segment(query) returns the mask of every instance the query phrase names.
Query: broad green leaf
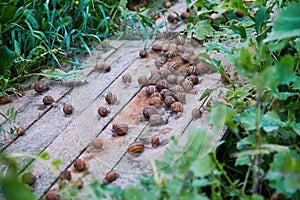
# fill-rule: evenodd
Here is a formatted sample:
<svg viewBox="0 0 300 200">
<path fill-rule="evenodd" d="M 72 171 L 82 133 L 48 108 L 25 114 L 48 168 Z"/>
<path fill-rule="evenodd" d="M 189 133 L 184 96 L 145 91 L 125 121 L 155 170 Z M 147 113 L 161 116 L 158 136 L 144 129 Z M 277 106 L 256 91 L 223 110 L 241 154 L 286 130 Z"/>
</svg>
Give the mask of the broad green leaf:
<svg viewBox="0 0 300 200">
<path fill-rule="evenodd" d="M 263 115 L 262 120 L 262 126 L 265 132 L 270 132 L 274 131 L 285 125 L 285 123 L 281 121 L 281 120 L 278 115 L 275 111 L 270 111 Z"/>
<path fill-rule="evenodd" d="M 300 17 L 299 13 L 300 7 L 300 2 L 296 3 L 292 3 L 290 4 L 286 7 L 281 10 L 276 18 L 275 17 L 273 29 L 272 31 L 265 41 L 266 42 L 277 40 L 281 40 L 286 38 L 299 37 L 300 35 Z"/>
<path fill-rule="evenodd" d="M 270 170 L 268 172 L 266 177 L 270 182 L 270 186 L 274 188 L 277 192 L 281 192 L 288 196 L 290 196 L 295 192 L 300 189 L 300 155 L 295 152 L 296 151 L 291 150 L 290 151 L 286 151 L 277 153 L 274 157 L 274 159 L 270 166 Z"/>
<path fill-rule="evenodd" d="M 298 53 L 300 56 L 300 38 L 296 38 L 298 39 L 295 39 L 295 45 Z"/>
<path fill-rule="evenodd" d="M 251 161 L 249 156 L 240 156 L 242 157 L 238 157 L 235 161 L 235 165 L 233 166 L 241 166 L 245 165 L 250 166 L 251 165 Z"/>
<path fill-rule="evenodd" d="M 254 109 L 251 109 L 247 110 L 241 113 L 241 114 L 234 117 L 234 120 L 242 124 L 247 130 L 252 131 L 250 130 L 255 130 L 256 128 L 256 110 Z"/>
<path fill-rule="evenodd" d="M 194 37 L 199 40 L 204 40 L 207 36 L 211 36 L 214 30 L 211 25 L 209 20 L 200 20 L 202 21 L 198 21 L 196 25 L 194 26 L 193 31 L 193 37 Z"/>
<path fill-rule="evenodd" d="M 240 200 L 264 200 L 264 197 L 260 195 L 256 194 L 252 194 L 252 195 L 240 198 L 242 199 Z"/>
<path fill-rule="evenodd" d="M 45 160 L 49 159 L 50 158 L 50 154 L 48 152 L 44 152 L 40 154 L 39 157 Z"/>
<path fill-rule="evenodd" d="M 261 8 L 256 12 L 254 17 L 255 21 L 255 27 L 256 31 L 258 34 L 261 33 L 263 25 L 267 23 L 268 19 L 270 18 L 270 14 L 268 8 L 264 7 Z"/>
<path fill-rule="evenodd" d="M 50 79 L 58 81 L 86 81 L 86 78 L 82 71 L 78 70 L 74 70 L 67 72 L 61 71 L 63 70 L 55 69 L 47 69 L 41 71 L 43 72 L 36 75 L 40 75 L 48 77 Z"/>
<path fill-rule="evenodd" d="M 299 137 L 300 135 L 300 123 L 293 122 L 289 124 L 289 125 Z"/>
<path fill-rule="evenodd" d="M 293 89 L 295 90 L 299 90 L 300 88 L 300 78 L 298 77 L 296 77 L 296 80 L 293 85 Z"/>
<path fill-rule="evenodd" d="M 280 61 L 276 63 L 277 77 L 278 80 L 280 84 L 288 84 L 292 82 L 296 81 L 296 75 L 294 71 L 294 59 L 289 55 L 285 55 Z"/>
<path fill-rule="evenodd" d="M 206 155 L 206 156 L 200 159 L 198 159 L 194 160 L 190 168 L 195 175 L 196 176 L 202 177 L 202 178 L 211 173 L 215 168 L 215 164 L 209 155 Z"/>
</svg>

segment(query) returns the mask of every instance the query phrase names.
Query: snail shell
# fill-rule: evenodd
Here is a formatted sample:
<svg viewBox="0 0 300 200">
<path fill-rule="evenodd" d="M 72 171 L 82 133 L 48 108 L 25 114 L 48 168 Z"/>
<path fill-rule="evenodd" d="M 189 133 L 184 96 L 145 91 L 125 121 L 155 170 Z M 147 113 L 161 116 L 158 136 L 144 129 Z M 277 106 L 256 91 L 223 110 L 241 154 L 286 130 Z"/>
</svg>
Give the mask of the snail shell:
<svg viewBox="0 0 300 200">
<path fill-rule="evenodd" d="M 67 115 L 72 114 L 74 110 L 74 107 L 70 104 L 65 104 L 63 107 L 63 112 Z"/>
<path fill-rule="evenodd" d="M 189 62 L 190 64 L 195 66 L 200 63 L 200 60 L 197 56 L 193 55 L 192 55 L 189 60 Z"/>
<path fill-rule="evenodd" d="M 160 145 L 160 140 L 158 136 L 153 136 L 151 139 L 151 143 L 152 147 L 156 148 L 157 147 Z"/>
<path fill-rule="evenodd" d="M 149 101 L 149 105 L 152 105 L 156 107 L 160 107 L 162 105 L 162 101 L 161 98 L 157 97 L 151 97 Z"/>
<path fill-rule="evenodd" d="M 61 198 L 59 194 L 54 191 L 48 191 L 45 196 L 45 200 L 61 200 Z"/>
<path fill-rule="evenodd" d="M 21 178 L 23 183 L 24 183 L 30 186 L 33 186 L 36 181 L 37 177 L 33 174 L 31 172 L 27 172 L 23 174 Z"/>
<path fill-rule="evenodd" d="M 97 149 L 101 149 L 103 146 L 103 141 L 99 138 L 93 138 L 91 141 L 92 148 L 93 147 Z"/>
<path fill-rule="evenodd" d="M 146 92 L 149 96 L 153 94 L 155 92 L 157 92 L 157 90 L 155 86 L 151 85 L 150 86 L 146 86 L 145 90 Z"/>
<path fill-rule="evenodd" d="M 172 104 L 176 101 L 174 97 L 172 96 L 166 96 L 165 99 L 165 103 L 167 107 L 168 105 L 168 107 L 172 105 L 170 104 Z"/>
<path fill-rule="evenodd" d="M 179 65 L 178 66 L 177 62 L 170 62 L 167 66 L 168 69 L 172 72 L 176 71 L 178 69 Z"/>
<path fill-rule="evenodd" d="M 160 115 L 158 114 L 154 114 L 150 116 L 149 122 L 150 124 L 155 126 L 156 125 L 160 125 L 165 123 L 165 119 Z"/>
<path fill-rule="evenodd" d="M 114 104 L 117 100 L 117 98 L 115 94 L 114 94 L 110 91 L 109 90 L 105 96 L 105 99 L 108 104 Z"/>
<path fill-rule="evenodd" d="M 173 43 L 169 46 L 171 47 L 168 49 L 172 52 L 177 52 L 178 48 L 177 49 L 177 44 Z"/>
<path fill-rule="evenodd" d="M 98 114 L 102 117 L 103 117 L 107 116 L 110 112 L 110 110 L 105 107 L 99 107 L 98 112 Z"/>
<path fill-rule="evenodd" d="M 54 98 L 51 96 L 46 96 L 43 98 L 43 102 L 45 105 L 49 105 L 53 103 L 54 103 Z"/>
<path fill-rule="evenodd" d="M 6 95 L 0 97 L 0 104 L 4 104 L 12 102 L 12 100 L 11 96 L 6 94 Z"/>
<path fill-rule="evenodd" d="M 139 56 L 142 58 L 146 58 L 148 56 L 148 52 L 144 50 L 142 50 L 139 52 Z"/>
<path fill-rule="evenodd" d="M 98 63 L 96 63 L 94 69 L 97 70 L 101 71 L 108 72 L 111 70 L 111 66 L 109 64 L 102 62 Z"/>
<path fill-rule="evenodd" d="M 166 79 L 168 83 L 173 84 L 175 84 L 177 81 L 177 77 L 175 75 L 171 74 L 169 75 L 168 75 Z"/>
<path fill-rule="evenodd" d="M 178 101 L 184 104 L 186 101 L 186 94 L 182 92 L 178 92 L 174 94 L 174 98 Z"/>
<path fill-rule="evenodd" d="M 116 171 L 112 170 L 112 171 L 107 172 L 105 176 L 105 178 L 108 182 L 112 182 L 117 179 L 118 175 Z"/>
<path fill-rule="evenodd" d="M 178 45 L 178 47 L 177 47 L 179 52 L 183 53 L 185 51 L 185 47 L 182 45 Z"/>
<path fill-rule="evenodd" d="M 162 46 L 159 44 L 153 44 L 152 47 L 152 49 L 154 52 L 158 52 L 162 50 Z"/>
<path fill-rule="evenodd" d="M 171 104 L 171 110 L 174 112 L 183 112 L 183 106 L 181 102 L 175 102 Z"/>
<path fill-rule="evenodd" d="M 195 85 L 199 84 L 199 78 L 195 75 L 191 75 L 186 78 L 186 79 L 192 82 L 194 86 Z"/>
<path fill-rule="evenodd" d="M 133 154 L 138 154 L 142 152 L 143 152 L 144 148 L 144 143 L 140 141 L 136 141 L 132 143 L 128 146 L 127 151 L 128 153 Z"/>
<path fill-rule="evenodd" d="M 74 162 L 73 167 L 74 165 L 74 168 L 80 171 L 85 170 L 89 167 L 88 166 L 85 160 L 81 159 L 76 159 Z"/>
<path fill-rule="evenodd" d="M 125 84 L 130 85 L 130 84 L 132 80 L 132 76 L 128 73 L 122 75 L 122 80 Z"/>
<path fill-rule="evenodd" d="M 166 43 L 162 45 L 162 50 L 164 51 L 168 51 L 170 48 L 170 44 L 168 43 Z"/>
<path fill-rule="evenodd" d="M 16 130 L 16 134 L 19 136 L 21 136 L 25 135 L 26 131 L 27 130 L 23 127 L 18 127 Z"/>
<path fill-rule="evenodd" d="M 186 71 L 188 75 L 197 75 L 197 68 L 194 66 L 190 66 L 186 68 Z"/>
<path fill-rule="evenodd" d="M 202 111 L 200 109 L 196 108 L 195 107 L 192 111 L 192 115 L 194 119 L 197 119 L 201 117 L 202 115 Z"/>
<path fill-rule="evenodd" d="M 180 76 L 177 77 L 177 84 L 181 85 L 181 84 L 186 78 L 185 77 L 180 75 Z"/>
<path fill-rule="evenodd" d="M 158 92 L 154 92 L 150 97 L 150 98 L 157 97 L 160 99 L 162 99 L 162 95 Z"/>
<path fill-rule="evenodd" d="M 126 135 L 128 133 L 129 127 L 127 124 L 123 123 L 118 124 L 114 123 L 112 126 L 112 131 L 118 135 L 121 136 Z"/>
<path fill-rule="evenodd" d="M 168 58 L 169 59 L 174 57 L 175 55 L 175 53 L 171 51 L 168 51 L 164 53 L 165 58 Z"/>
<path fill-rule="evenodd" d="M 160 60 L 155 60 L 154 63 L 155 66 L 159 68 L 163 66 L 163 62 Z"/>
<path fill-rule="evenodd" d="M 150 116 L 154 114 L 158 114 L 160 112 L 153 106 L 145 106 L 143 110 L 143 116 L 146 118 L 150 118 Z"/>
<path fill-rule="evenodd" d="M 168 89 L 169 87 L 169 85 L 167 81 L 165 80 L 161 80 L 157 82 L 159 83 L 156 84 L 156 88 L 159 92 L 160 91 L 163 89 Z"/>
<path fill-rule="evenodd" d="M 186 63 L 190 62 L 189 61 L 191 56 L 190 53 L 183 53 L 181 56 L 182 61 Z"/>
<path fill-rule="evenodd" d="M 182 85 L 182 87 L 185 91 L 189 91 L 193 89 L 193 85 L 192 81 L 188 80 L 184 80 L 186 81 L 183 81 L 181 85 Z"/>
<path fill-rule="evenodd" d="M 184 92 L 184 88 L 178 85 L 176 85 L 172 87 L 171 86 L 170 90 L 175 93 L 180 92 Z"/>
<path fill-rule="evenodd" d="M 66 180 L 71 181 L 72 177 L 71 172 L 68 170 L 64 170 L 60 172 L 59 178 L 62 180 Z"/>
<path fill-rule="evenodd" d="M 157 69 L 155 69 L 151 71 L 151 76 L 153 76 L 157 74 L 160 75 L 161 71 Z"/>
<path fill-rule="evenodd" d="M 173 92 L 167 89 L 163 89 L 162 91 L 161 89 L 161 94 L 164 100 L 167 96 L 173 96 Z"/>
<path fill-rule="evenodd" d="M 149 81 L 147 77 L 145 76 L 140 76 L 138 79 L 138 83 L 143 86 L 146 85 L 150 84 L 149 83 Z"/>
<path fill-rule="evenodd" d="M 184 45 L 185 41 L 185 39 L 182 35 L 178 35 L 175 40 L 176 44 L 179 45 Z"/>
<path fill-rule="evenodd" d="M 152 76 L 151 77 L 149 80 L 149 84 L 155 84 L 159 82 L 162 78 L 160 74 L 155 74 Z"/>
<path fill-rule="evenodd" d="M 165 78 L 171 74 L 171 71 L 165 68 L 161 68 L 160 71 L 161 77 L 164 78 Z"/>
<path fill-rule="evenodd" d="M 40 93 L 44 92 L 44 91 L 49 89 L 49 86 L 46 84 L 41 82 L 37 82 L 34 86 L 34 90 L 38 93 Z"/>
</svg>

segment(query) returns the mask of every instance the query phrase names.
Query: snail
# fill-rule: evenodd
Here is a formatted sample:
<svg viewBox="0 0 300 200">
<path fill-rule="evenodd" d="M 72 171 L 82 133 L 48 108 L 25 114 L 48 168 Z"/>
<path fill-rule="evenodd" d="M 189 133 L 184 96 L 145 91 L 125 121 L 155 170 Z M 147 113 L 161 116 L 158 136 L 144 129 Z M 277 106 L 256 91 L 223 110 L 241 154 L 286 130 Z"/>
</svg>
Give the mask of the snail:
<svg viewBox="0 0 300 200">
<path fill-rule="evenodd" d="M 122 80 L 125 84 L 130 85 L 132 78 L 130 74 L 128 73 L 126 73 L 122 75 Z"/>
<path fill-rule="evenodd" d="M 162 95 L 158 92 L 154 92 L 151 96 L 150 94 L 150 98 L 157 97 L 162 100 Z"/>
<path fill-rule="evenodd" d="M 175 62 L 169 62 L 167 66 L 168 69 L 172 72 L 173 72 L 178 69 L 179 65 Z"/>
<path fill-rule="evenodd" d="M 180 85 L 176 85 L 172 87 L 171 86 L 170 91 L 171 91 L 175 93 L 180 92 L 184 92 L 184 91 L 183 87 L 179 86 Z"/>
<path fill-rule="evenodd" d="M 190 16 L 190 13 L 186 11 L 185 11 L 180 14 L 180 15 L 183 20 L 184 20 Z"/>
<path fill-rule="evenodd" d="M 152 47 L 152 49 L 154 52 L 158 52 L 162 50 L 162 46 L 159 44 L 153 44 Z"/>
<path fill-rule="evenodd" d="M 160 60 L 155 60 L 154 63 L 155 66 L 159 68 L 163 66 L 163 62 Z"/>
<path fill-rule="evenodd" d="M 168 51 L 170 47 L 170 44 L 168 43 L 164 43 L 162 46 L 162 50 L 164 51 Z"/>
<path fill-rule="evenodd" d="M 185 51 L 185 47 L 182 45 L 178 45 L 177 47 L 179 52 L 182 53 Z"/>
<path fill-rule="evenodd" d="M 185 41 L 185 40 L 184 36 L 180 35 L 178 35 L 175 40 L 175 43 L 178 45 L 184 45 Z"/>
<path fill-rule="evenodd" d="M 162 81 L 162 78 L 160 74 L 155 74 L 152 76 L 151 77 L 149 80 L 149 84 L 155 84 L 159 82 L 161 79 Z"/>
<path fill-rule="evenodd" d="M 166 68 L 162 68 L 161 67 L 160 72 L 162 78 L 167 78 L 167 75 L 168 77 L 171 73 L 171 71 Z"/>
<path fill-rule="evenodd" d="M 193 119 L 197 119 L 201 117 L 202 115 L 202 111 L 200 109 L 196 108 L 195 107 L 192 111 L 192 113 Z"/>
<path fill-rule="evenodd" d="M 181 75 L 177 77 L 177 84 L 181 85 L 182 82 L 186 79 L 185 76 Z"/>
<path fill-rule="evenodd" d="M 187 74 L 190 75 L 197 75 L 197 68 L 196 67 L 192 65 L 192 66 L 187 67 L 186 70 Z"/>
<path fill-rule="evenodd" d="M 111 66 L 109 64 L 102 62 L 98 63 L 96 63 L 94 69 L 97 70 L 101 71 L 108 72 L 111 70 Z"/>
<path fill-rule="evenodd" d="M 186 91 L 191 91 L 193 89 L 193 85 L 192 81 L 188 80 L 184 80 L 181 84 L 183 89 Z"/>
<path fill-rule="evenodd" d="M 173 43 L 170 45 L 169 51 L 174 52 L 172 53 L 177 52 L 178 49 L 177 44 Z"/>
<path fill-rule="evenodd" d="M 166 79 L 168 83 L 173 84 L 175 84 L 177 81 L 177 77 L 175 75 L 171 74 L 169 75 L 168 75 Z"/>
<path fill-rule="evenodd" d="M 59 194 L 58 194 L 54 191 L 48 191 L 45 196 L 45 200 L 61 200 L 61 198 Z"/>
<path fill-rule="evenodd" d="M 144 148 L 144 143 L 140 141 L 136 141 L 132 143 L 128 146 L 127 151 L 128 153 L 133 154 L 138 154 L 142 152 L 143 152 Z"/>
<path fill-rule="evenodd" d="M 186 94 L 182 92 L 178 92 L 174 94 L 174 98 L 178 101 L 184 104 L 186 101 Z"/>
<path fill-rule="evenodd" d="M 64 170 L 60 172 L 59 178 L 62 180 L 66 180 L 71 181 L 72 177 L 71 172 L 68 170 Z"/>
<path fill-rule="evenodd" d="M 195 85 L 199 84 L 199 78 L 195 75 L 190 75 L 185 78 L 193 83 L 193 85 Z"/>
<path fill-rule="evenodd" d="M 162 89 L 161 92 L 160 92 L 164 100 L 167 96 L 173 96 L 173 92 L 167 89 Z"/>
<path fill-rule="evenodd" d="M 186 53 L 188 52 L 184 53 L 181 55 L 181 57 L 182 61 L 186 63 L 188 63 L 190 61 L 190 57 L 191 57 L 190 53 Z"/>
<path fill-rule="evenodd" d="M 99 138 L 93 138 L 91 141 L 92 148 L 93 147 L 96 149 L 101 149 L 103 146 L 103 141 Z"/>
<path fill-rule="evenodd" d="M 151 115 L 149 119 L 149 123 L 154 126 L 156 125 L 160 125 L 165 124 L 166 121 L 165 120 L 161 115 L 157 114 L 152 114 L 154 115 Z"/>
<path fill-rule="evenodd" d="M 138 79 L 138 83 L 143 86 L 146 85 L 148 85 L 149 81 L 147 77 L 143 76 L 140 76 Z"/>
<path fill-rule="evenodd" d="M 158 114 L 159 113 L 158 109 L 157 109 L 153 106 L 145 106 L 143 110 L 143 116 L 146 118 L 150 118 L 150 116 L 154 114 Z"/>
<path fill-rule="evenodd" d="M 31 186 L 35 183 L 37 178 L 36 178 L 35 174 L 34 176 L 31 172 L 27 172 L 23 174 L 21 180 L 22 178 L 22 182 L 30 186 Z"/>
<path fill-rule="evenodd" d="M 81 171 L 85 170 L 89 167 L 88 166 L 85 160 L 81 159 L 77 159 L 75 160 L 73 165 L 76 170 Z"/>
<path fill-rule="evenodd" d="M 160 97 L 151 97 L 149 101 L 149 105 L 152 105 L 156 107 L 160 107 L 162 105 L 162 101 Z"/>
<path fill-rule="evenodd" d="M 119 123 L 121 124 L 114 123 L 112 126 L 112 131 L 119 136 L 122 136 L 127 134 L 129 129 L 129 126 L 128 125 L 124 123 Z"/>
<path fill-rule="evenodd" d="M 200 63 L 200 60 L 197 56 L 193 55 L 192 55 L 189 60 L 189 62 L 191 65 L 198 66 L 196 65 Z"/>
<path fill-rule="evenodd" d="M 23 127 L 18 127 L 16 130 L 16 134 L 19 136 L 23 136 L 26 132 L 26 129 Z"/>
<path fill-rule="evenodd" d="M 54 103 L 54 98 L 51 96 L 46 96 L 43 98 L 43 102 L 45 105 L 49 105 L 53 103 Z"/>
<path fill-rule="evenodd" d="M 107 172 L 105 176 L 105 178 L 108 182 L 112 182 L 117 179 L 118 175 L 116 171 L 112 170 L 112 171 Z"/>
<path fill-rule="evenodd" d="M 171 59 L 172 58 L 175 56 L 175 53 L 169 50 L 170 51 L 168 51 L 164 53 L 165 58 Z"/>
<path fill-rule="evenodd" d="M 151 71 L 151 76 L 153 76 L 157 74 L 159 74 L 160 76 L 161 71 L 157 69 L 155 69 Z"/>
<path fill-rule="evenodd" d="M 142 58 L 146 58 L 148 56 L 148 52 L 144 50 L 142 50 L 139 52 L 139 56 Z"/>
<path fill-rule="evenodd" d="M 106 117 L 111 111 L 105 107 L 99 107 L 98 112 L 98 114 L 102 117 Z"/>
<path fill-rule="evenodd" d="M 167 9 L 171 7 L 172 6 L 171 2 L 167 1 L 165 2 L 163 3 L 165 4 L 163 4 L 166 9 L 167 7 Z"/>
<path fill-rule="evenodd" d="M 165 80 L 161 80 L 157 82 L 156 86 L 155 86 L 158 91 L 161 91 L 163 89 L 168 89 L 169 87 L 169 85 L 167 81 Z"/>
<path fill-rule="evenodd" d="M 37 93 L 41 93 L 44 92 L 44 91 L 49 89 L 49 86 L 46 84 L 42 82 L 38 82 L 34 85 L 34 89 Z"/>
<path fill-rule="evenodd" d="M 174 97 L 172 96 L 166 96 L 165 98 L 165 102 L 166 106 L 170 107 L 171 105 L 172 104 L 176 101 Z"/>
<path fill-rule="evenodd" d="M 117 100 L 117 98 L 115 94 L 114 94 L 110 91 L 109 90 L 105 96 L 105 99 L 108 104 L 114 104 Z"/>
<path fill-rule="evenodd" d="M 65 104 L 63 107 L 63 112 L 67 115 L 72 114 L 74 110 L 74 107 L 70 104 Z"/>
<path fill-rule="evenodd" d="M 172 106 L 170 106 L 172 111 L 175 112 L 183 112 L 183 106 L 181 102 L 175 102 L 170 105 Z"/>
<path fill-rule="evenodd" d="M 151 85 L 150 86 L 146 86 L 145 90 L 146 92 L 149 96 L 153 94 L 155 92 L 157 92 L 157 90 L 155 86 Z"/>
<path fill-rule="evenodd" d="M 157 147 L 160 145 L 160 140 L 158 136 L 153 136 L 151 139 L 151 143 L 152 147 L 156 148 Z"/>
<path fill-rule="evenodd" d="M 0 97 L 0 104 L 6 104 L 12 102 L 12 100 L 11 96 L 6 94 L 6 95 Z"/>
</svg>

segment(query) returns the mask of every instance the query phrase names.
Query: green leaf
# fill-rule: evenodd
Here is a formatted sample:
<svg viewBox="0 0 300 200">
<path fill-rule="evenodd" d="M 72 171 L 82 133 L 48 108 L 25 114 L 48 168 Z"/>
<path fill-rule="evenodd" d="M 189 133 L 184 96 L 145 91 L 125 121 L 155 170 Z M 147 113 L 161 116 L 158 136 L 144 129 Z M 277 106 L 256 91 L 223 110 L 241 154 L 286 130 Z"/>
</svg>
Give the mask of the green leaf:
<svg viewBox="0 0 300 200">
<path fill-rule="evenodd" d="M 58 169 L 61 164 L 63 163 L 61 159 L 57 159 L 53 161 L 52 160 L 52 165 Z"/>
<path fill-rule="evenodd" d="M 300 38 L 296 38 L 298 39 L 295 39 L 295 44 L 298 54 L 300 54 Z"/>
<path fill-rule="evenodd" d="M 290 151 L 282 152 L 277 153 L 274 157 L 274 159 L 270 166 L 270 169 L 266 177 L 266 179 L 270 180 L 270 186 L 276 189 L 277 192 L 281 192 L 288 196 L 290 196 L 295 192 L 300 189 L 300 155 L 295 152 L 296 151 L 291 150 Z"/>
<path fill-rule="evenodd" d="M 300 7 L 300 2 L 296 3 L 292 3 L 290 4 L 286 7 L 281 10 L 276 18 L 275 17 L 273 29 L 272 31 L 265 41 L 266 42 L 272 41 L 275 40 L 281 40 L 286 38 L 299 37 L 300 35 L 300 17 L 299 13 Z"/>
<path fill-rule="evenodd" d="M 204 177 L 207 175 L 209 175 L 216 167 L 214 162 L 209 155 L 206 155 L 206 156 L 200 159 L 198 159 L 194 160 L 190 168 L 191 170 L 195 175 L 195 176 Z"/>
<path fill-rule="evenodd" d="M 270 14 L 268 8 L 264 7 L 261 8 L 256 12 L 254 17 L 255 21 L 255 29 L 258 34 L 261 33 L 263 25 L 267 23 L 268 19 L 270 18 Z"/>
<path fill-rule="evenodd" d="M 249 196 L 243 197 L 242 196 L 241 200 L 264 200 L 264 197 L 260 195 L 256 194 L 254 194 Z"/>
<path fill-rule="evenodd" d="M 293 122 L 288 125 L 294 130 L 294 133 L 295 131 L 297 135 L 300 136 L 300 123 Z"/>
<path fill-rule="evenodd" d="M 280 61 L 276 63 L 277 76 L 277 80 L 278 80 L 280 84 L 288 84 L 292 82 L 296 81 L 296 76 L 294 70 L 294 59 L 289 55 L 285 55 Z"/>
<path fill-rule="evenodd" d="M 242 157 L 238 157 L 235 161 L 235 166 L 241 166 L 245 165 L 250 166 L 251 165 L 251 161 L 249 156 L 240 156 Z"/>
<path fill-rule="evenodd" d="M 40 154 L 39 157 L 45 160 L 49 159 L 50 158 L 50 154 L 48 152 L 44 152 Z"/>
<path fill-rule="evenodd" d="M 199 40 L 204 40 L 207 36 L 211 36 L 214 30 L 211 25 L 209 20 L 200 20 L 202 21 L 198 21 L 196 25 L 194 26 L 193 31 L 193 37 L 194 37 Z"/>
<path fill-rule="evenodd" d="M 235 116 L 234 119 L 235 120 L 240 123 L 243 124 L 243 125 L 247 130 L 252 131 L 250 130 L 255 130 L 256 128 L 256 110 L 254 109 L 248 109 L 250 110 L 246 110 L 239 115 Z"/>
<path fill-rule="evenodd" d="M 201 101 L 207 97 L 210 96 L 211 92 L 212 94 L 212 89 L 208 89 L 208 87 L 202 94 L 199 99 L 199 101 Z"/>
<path fill-rule="evenodd" d="M 262 126 L 265 132 L 270 132 L 274 131 L 285 125 L 285 123 L 281 121 L 280 117 L 278 115 L 275 111 L 270 111 L 263 115 L 262 122 Z"/>
</svg>

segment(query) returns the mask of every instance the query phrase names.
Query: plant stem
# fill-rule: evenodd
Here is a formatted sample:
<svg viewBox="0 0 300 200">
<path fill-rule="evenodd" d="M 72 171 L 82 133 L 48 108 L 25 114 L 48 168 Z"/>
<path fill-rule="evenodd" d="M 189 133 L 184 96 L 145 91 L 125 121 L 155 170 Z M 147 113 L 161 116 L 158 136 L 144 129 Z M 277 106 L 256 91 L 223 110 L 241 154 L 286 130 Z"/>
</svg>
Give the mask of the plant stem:
<svg viewBox="0 0 300 200">
<path fill-rule="evenodd" d="M 188 172 L 186 174 L 181 186 L 177 196 L 177 200 L 179 200 L 182 192 L 183 192 L 183 190 L 190 177 L 192 174 L 192 173 L 189 169 Z"/>
</svg>

